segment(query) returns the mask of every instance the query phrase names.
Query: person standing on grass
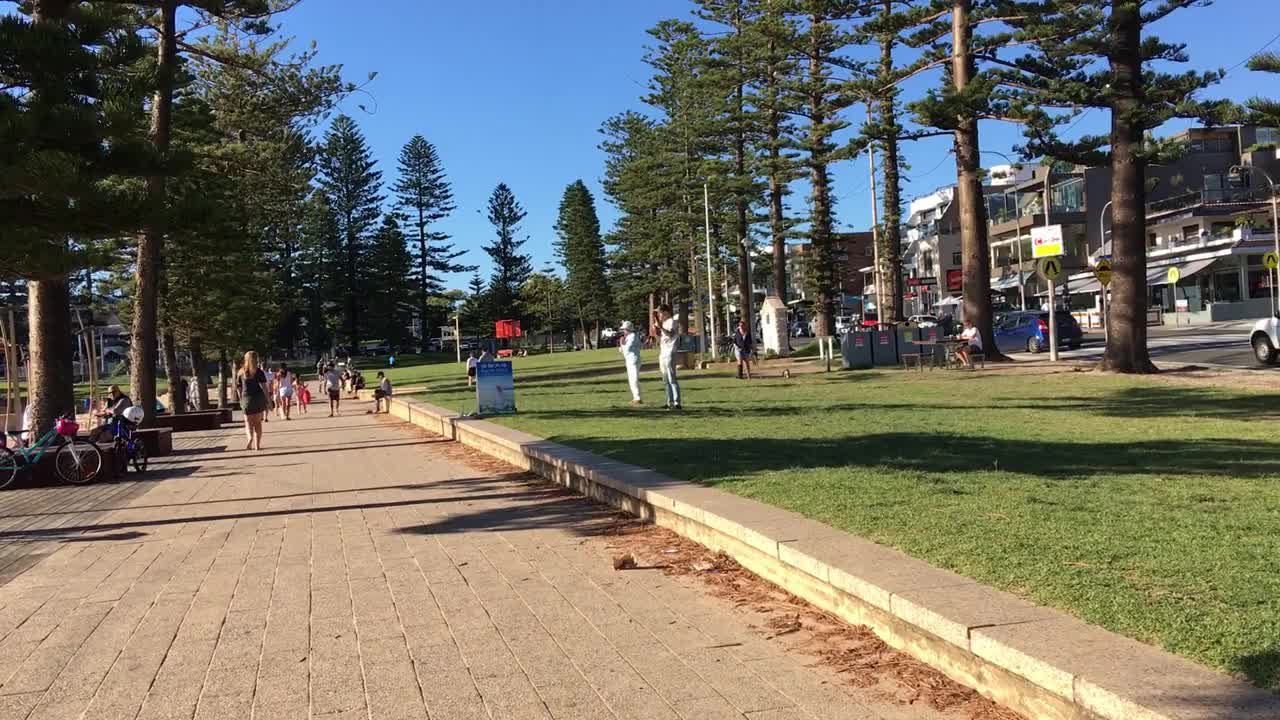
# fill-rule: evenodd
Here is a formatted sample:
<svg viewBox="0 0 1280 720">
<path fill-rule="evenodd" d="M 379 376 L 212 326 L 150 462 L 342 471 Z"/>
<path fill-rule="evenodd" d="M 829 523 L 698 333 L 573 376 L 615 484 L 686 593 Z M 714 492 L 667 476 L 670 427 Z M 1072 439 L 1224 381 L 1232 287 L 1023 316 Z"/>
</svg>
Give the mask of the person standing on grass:
<svg viewBox="0 0 1280 720">
<path fill-rule="evenodd" d="M 334 417 L 336 413 L 340 415 L 341 379 L 334 365 L 330 364 L 321 379 L 322 388 L 326 393 L 328 397 L 330 410 L 329 417 Z"/>
<path fill-rule="evenodd" d="M 632 397 L 630 406 L 638 406 L 642 404 L 639 381 L 639 374 L 641 362 L 640 354 L 641 344 L 640 338 L 633 325 L 630 321 L 623 321 L 620 326 L 622 333 L 619 345 L 619 350 L 624 359 L 628 382 Z"/>
<path fill-rule="evenodd" d="M 250 351 L 245 354 L 243 368 L 237 379 L 237 385 L 242 399 L 247 441 L 246 450 L 261 450 L 261 440 L 265 418 L 268 413 L 270 401 L 270 385 L 265 372 L 259 365 L 258 353 Z"/>
<path fill-rule="evenodd" d="M 466 362 L 467 378 L 467 387 L 473 387 L 476 381 L 478 360 L 478 353 L 473 350 L 470 353 Z"/>
<path fill-rule="evenodd" d="M 675 364 L 675 354 L 678 337 L 678 329 L 670 305 L 662 304 L 658 308 L 653 319 L 659 342 L 659 369 L 664 383 L 667 409 L 682 410 L 681 399 Z"/>
<path fill-rule="evenodd" d="M 754 350 L 754 339 L 747 331 L 745 323 L 740 321 L 732 338 L 735 357 L 738 365 L 737 374 L 738 379 L 744 379 L 744 369 L 746 379 L 751 379 L 751 361 Z"/>
</svg>

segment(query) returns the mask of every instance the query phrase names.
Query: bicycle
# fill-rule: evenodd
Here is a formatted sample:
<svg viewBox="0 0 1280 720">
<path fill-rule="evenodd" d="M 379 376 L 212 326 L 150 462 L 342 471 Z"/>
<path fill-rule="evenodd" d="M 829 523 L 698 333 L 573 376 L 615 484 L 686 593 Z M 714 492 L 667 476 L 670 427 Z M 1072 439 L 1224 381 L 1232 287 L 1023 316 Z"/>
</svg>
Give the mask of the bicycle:
<svg viewBox="0 0 1280 720">
<path fill-rule="evenodd" d="M 132 465 L 135 472 L 142 473 L 146 471 L 148 464 L 148 459 L 146 445 L 136 434 L 137 424 L 124 417 L 106 416 L 105 419 L 111 432 L 113 445 L 113 460 L 117 476 L 123 476 L 127 471 L 128 467 Z"/>
<path fill-rule="evenodd" d="M 103 460 L 101 450 L 93 442 L 79 441 L 75 437 L 79 428 L 72 413 L 58 418 L 53 429 L 48 431 L 29 447 L 17 447 L 17 453 L 7 447 L 0 447 L 0 489 L 6 488 L 17 478 L 19 471 L 29 469 L 39 463 L 53 445 L 58 445 L 55 455 L 55 467 L 59 476 L 64 482 L 77 485 L 86 484 L 93 481 L 101 471 Z M 19 437 L 30 432 L 24 430 L 7 434 Z"/>
</svg>

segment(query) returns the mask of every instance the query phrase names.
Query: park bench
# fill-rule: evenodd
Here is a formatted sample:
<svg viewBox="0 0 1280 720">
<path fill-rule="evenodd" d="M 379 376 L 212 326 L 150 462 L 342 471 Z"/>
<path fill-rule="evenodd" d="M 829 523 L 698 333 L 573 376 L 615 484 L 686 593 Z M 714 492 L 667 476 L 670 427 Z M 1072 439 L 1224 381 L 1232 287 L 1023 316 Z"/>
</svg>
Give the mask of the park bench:
<svg viewBox="0 0 1280 720">
<path fill-rule="evenodd" d="M 136 437 L 143 442 L 149 458 L 163 457 L 171 454 L 173 450 L 172 429 L 167 427 L 162 428 L 156 427 L 142 428 L 135 430 Z"/>
</svg>

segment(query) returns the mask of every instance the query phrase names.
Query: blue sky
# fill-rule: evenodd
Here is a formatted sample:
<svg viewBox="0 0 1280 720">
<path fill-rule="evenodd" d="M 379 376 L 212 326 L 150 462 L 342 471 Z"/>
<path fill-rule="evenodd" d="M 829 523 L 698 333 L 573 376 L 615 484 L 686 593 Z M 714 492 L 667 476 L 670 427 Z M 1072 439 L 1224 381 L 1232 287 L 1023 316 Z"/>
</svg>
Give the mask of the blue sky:
<svg viewBox="0 0 1280 720">
<path fill-rule="evenodd" d="M 440 225 L 487 277 L 488 261 L 480 247 L 492 234 L 483 212 L 489 194 L 499 180 L 509 184 L 528 213 L 522 229 L 537 270 L 552 262 L 553 225 L 564 186 L 581 177 L 593 190 L 605 229 L 617 217 L 598 187 L 603 168 L 598 129 L 605 118 L 627 109 L 641 109 L 649 70 L 642 61 L 649 27 L 666 17 L 689 17 L 692 5 L 684 0 L 492 0 L 483 3 L 428 0 L 371 0 L 355 11 L 350 0 L 306 0 L 281 19 L 286 34 L 318 43 L 322 62 L 344 64 L 348 78 L 360 81 L 372 70 L 379 73 L 365 95 L 352 96 L 343 106 L 365 132 L 388 182 L 394 181 L 395 160 L 401 145 L 417 132 L 436 145 L 453 185 L 459 210 Z M 1232 68 L 1280 34 L 1280 14 L 1263 9 L 1276 0 L 1218 0 L 1213 6 L 1179 11 L 1155 27 L 1163 39 L 1187 43 L 1194 68 Z M 904 152 L 910 167 L 906 198 L 952 182 L 954 175 L 947 137 L 907 145 Z M 864 230 L 870 223 L 869 187 L 865 157 L 838 166 L 835 176 L 839 228 Z M 1239 99 L 1258 94 L 1280 95 L 1280 83 L 1240 66 L 1208 94 Z M 1018 129 L 998 123 L 983 123 L 983 146 L 1007 154 L 1018 141 Z M 1095 110 L 1074 126 L 1073 133 L 1106 132 L 1107 114 Z M 908 98 L 938 80 L 934 75 L 919 78 L 904 89 Z M 848 115 L 856 121 L 865 111 L 855 106 Z M 462 288 L 467 278 L 454 277 L 449 285 Z M 790 202 L 803 203 L 803 187 Z M 988 164 L 1003 162 L 992 154 Z"/>
</svg>

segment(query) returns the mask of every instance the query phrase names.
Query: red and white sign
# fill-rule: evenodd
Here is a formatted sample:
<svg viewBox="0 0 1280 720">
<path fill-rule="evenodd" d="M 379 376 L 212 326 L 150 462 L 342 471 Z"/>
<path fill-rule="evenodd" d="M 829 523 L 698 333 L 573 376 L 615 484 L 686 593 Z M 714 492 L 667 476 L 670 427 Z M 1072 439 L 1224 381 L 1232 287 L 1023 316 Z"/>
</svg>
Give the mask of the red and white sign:
<svg viewBox="0 0 1280 720">
<path fill-rule="evenodd" d="M 1031 234 L 1033 254 L 1033 258 L 1052 257 L 1064 255 L 1063 233 L 1061 225 L 1051 225 L 1031 228 Z"/>
</svg>

